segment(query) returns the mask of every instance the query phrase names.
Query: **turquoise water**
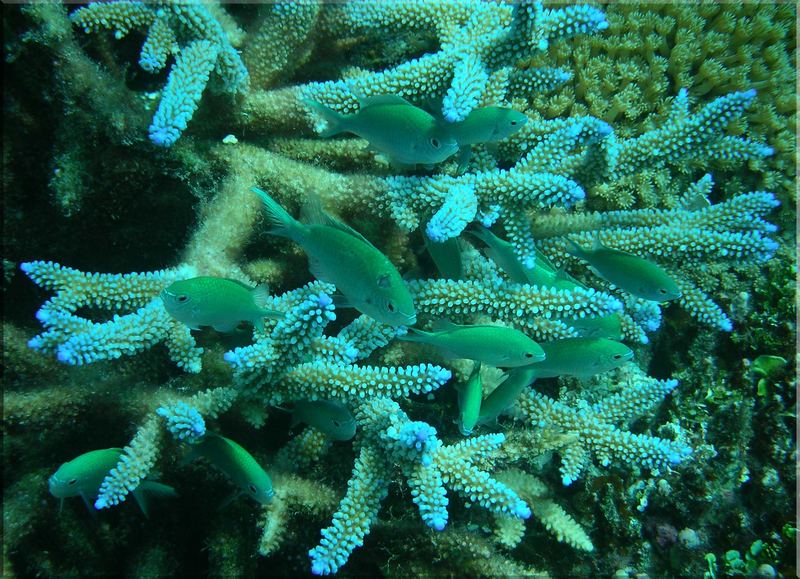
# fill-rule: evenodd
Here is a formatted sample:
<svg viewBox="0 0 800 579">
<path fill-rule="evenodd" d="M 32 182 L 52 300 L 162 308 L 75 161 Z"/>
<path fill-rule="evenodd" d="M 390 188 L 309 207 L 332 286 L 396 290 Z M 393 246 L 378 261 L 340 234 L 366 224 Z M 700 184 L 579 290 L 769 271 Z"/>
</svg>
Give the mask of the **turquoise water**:
<svg viewBox="0 0 800 579">
<path fill-rule="evenodd" d="M 4 5 L 4 510 L 3 575 L 336 575 L 787 576 L 796 575 L 795 295 L 796 8 L 788 4 L 627 5 L 508 4 L 469 1 L 381 3 Z M 287 212 L 266 208 L 256 186 Z M 97 463 L 88 452 L 115 448 Z"/>
</svg>

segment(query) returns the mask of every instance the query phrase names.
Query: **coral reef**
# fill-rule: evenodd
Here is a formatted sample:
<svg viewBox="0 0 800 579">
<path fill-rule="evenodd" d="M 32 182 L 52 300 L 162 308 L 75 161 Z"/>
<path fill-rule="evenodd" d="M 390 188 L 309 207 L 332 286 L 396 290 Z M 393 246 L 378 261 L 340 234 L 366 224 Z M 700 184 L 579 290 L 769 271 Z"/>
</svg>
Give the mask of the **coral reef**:
<svg viewBox="0 0 800 579">
<path fill-rule="evenodd" d="M 630 575 L 697 575 L 719 569 L 793 573 L 787 514 L 795 495 L 794 378 L 789 365 L 759 371 L 765 359 L 795 359 L 793 195 L 795 7 L 790 4 L 561 4 L 470 0 L 324 3 L 313 0 L 267 4 L 164 2 L 95 1 L 80 7 L 51 3 L 3 6 L 7 89 L 3 134 L 4 242 L 4 573 L 21 576 L 82 574 L 189 575 L 321 574 Z M 593 379 L 540 379 L 493 425 L 464 438 L 453 423 L 458 413 L 452 383 L 469 375 L 469 365 L 400 338 L 405 332 L 343 307 L 332 284 L 312 279 L 299 246 L 267 235 L 254 185 L 265 190 L 294 216 L 311 195 L 368 239 L 405 275 L 423 329 L 440 319 L 512 326 L 541 342 L 608 331 L 635 348 L 635 362 Z M 471 158 L 401 172 L 353 138 L 324 139 L 310 100 L 352 114 L 363 97 L 394 93 L 451 124 L 486 106 L 504 106 L 527 115 L 525 126 L 500 143 L 474 144 Z M 261 329 L 193 330 L 169 316 L 158 294 L 173 282 L 199 275 L 270 286 L 266 307 L 284 314 Z M 658 264 L 673 276 L 683 294 L 673 305 L 647 302 L 596 276 L 566 251 L 566 238 L 587 247 L 595 240 Z M 263 507 L 243 496 L 216 512 L 210 507 L 233 485 L 205 462 L 186 464 L 192 447 L 211 430 L 237 440 L 272 477 L 275 497 Z M 120 462 L 103 480 L 90 515 L 77 500 L 59 507 L 45 492 L 48 475 L 82 452 L 110 446 L 125 447 Z M 310 426 L 292 431 L 286 409 L 297 400 L 337 400 L 356 416 L 354 440 L 336 441 Z M 126 503 L 127 494 L 153 473 L 181 495 L 155 504 L 147 521 Z M 485 256 L 471 234 L 478 223 L 506 239 L 517 270 Z M 503 377 L 493 369 L 484 371 L 487 396 Z"/>
</svg>

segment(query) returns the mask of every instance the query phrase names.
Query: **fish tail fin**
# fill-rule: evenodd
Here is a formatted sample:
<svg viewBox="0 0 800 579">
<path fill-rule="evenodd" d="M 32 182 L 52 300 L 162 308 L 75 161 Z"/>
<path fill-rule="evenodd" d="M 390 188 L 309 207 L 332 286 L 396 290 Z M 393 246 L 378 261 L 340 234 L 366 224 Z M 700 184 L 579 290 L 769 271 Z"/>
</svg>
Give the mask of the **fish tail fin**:
<svg viewBox="0 0 800 579">
<path fill-rule="evenodd" d="M 145 495 L 142 490 L 137 488 L 132 493 L 137 503 L 145 518 L 149 519 L 149 506 Z"/>
<path fill-rule="evenodd" d="M 565 243 L 565 249 L 567 253 L 576 257 L 582 258 L 586 253 L 584 249 L 574 241 L 566 236 L 562 238 Z"/>
<path fill-rule="evenodd" d="M 175 497 L 179 496 L 174 487 L 156 481 L 146 480 L 139 485 L 137 490 L 141 490 L 143 492 L 147 492 L 152 493 L 157 496 L 171 497 Z"/>
<path fill-rule="evenodd" d="M 132 493 L 144 516 L 149 519 L 149 503 L 146 493 L 152 493 L 157 496 L 177 497 L 178 495 L 174 488 L 168 485 L 152 481 L 146 481 L 141 483 Z"/>
<path fill-rule="evenodd" d="M 269 225 L 269 233 L 294 239 L 297 237 L 297 232 L 303 225 L 291 216 L 286 210 L 264 191 L 256 187 L 251 187 L 251 190 L 258 195 L 264 205 L 266 217 Z"/>
<path fill-rule="evenodd" d="M 319 131 L 320 137 L 329 137 L 345 131 L 344 124 L 344 116 L 328 107 L 310 99 L 304 99 L 304 103 L 315 113 L 321 117 L 325 122 L 326 126 L 323 130 Z"/>
</svg>

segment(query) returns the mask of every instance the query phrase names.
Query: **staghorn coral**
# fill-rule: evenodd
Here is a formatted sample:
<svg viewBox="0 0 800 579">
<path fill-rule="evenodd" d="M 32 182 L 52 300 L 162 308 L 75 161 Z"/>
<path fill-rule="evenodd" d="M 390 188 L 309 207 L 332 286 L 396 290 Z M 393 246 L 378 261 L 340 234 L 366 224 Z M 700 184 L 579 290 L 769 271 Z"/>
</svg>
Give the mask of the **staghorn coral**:
<svg viewBox="0 0 800 579">
<path fill-rule="evenodd" d="M 656 126 L 663 117 L 665 104 L 680 88 L 687 89 L 690 99 L 707 100 L 735 91 L 744 91 L 754 88 L 758 91 L 749 115 L 737 122 L 731 134 L 749 134 L 756 140 L 769 142 L 776 154 L 762 162 L 751 163 L 752 173 L 744 175 L 728 162 L 715 163 L 713 169 L 728 194 L 754 189 L 769 189 L 788 201 L 795 174 L 794 162 L 796 111 L 792 81 L 795 75 L 796 25 L 796 7 L 789 3 L 722 4 L 709 2 L 699 4 L 618 2 L 606 7 L 608 26 L 604 34 L 579 36 L 568 42 L 554 43 L 546 55 L 536 55 L 530 60 L 533 66 L 546 63 L 574 72 L 573 82 L 553 89 L 552 94 L 531 96 L 533 106 L 547 118 L 590 114 L 614 125 L 616 133 L 624 137 L 636 137 L 644 126 Z M 650 204 L 653 196 L 677 198 L 689 183 L 691 171 L 686 167 L 679 171 L 647 170 L 638 177 L 606 189 L 605 198 L 611 206 L 629 205 L 635 198 Z M 707 163 L 703 158 L 694 162 Z"/>
<path fill-rule="evenodd" d="M 272 306 L 288 315 L 253 337 L 184 332 L 171 342 L 172 322 L 159 307 L 158 291 L 169 282 L 135 274 L 87 274 L 41 261 L 12 245 L 12 256 L 57 295 L 39 317 L 46 330 L 32 343 L 63 362 L 108 362 L 81 368 L 58 367 L 53 376 L 94 376 L 75 372 L 117 373 L 126 386 L 95 405 L 84 389 L 63 413 L 46 416 L 76 385 L 39 386 L 51 395 L 13 394 L 12 434 L 23 441 L 26 422 L 75 435 L 74 422 L 98 423 L 102 416 L 143 424 L 130 453 L 132 482 L 154 467 L 177 479 L 185 501 L 194 501 L 214 480 L 172 465 L 180 445 L 193 439 L 208 419 L 248 440 L 263 465 L 275 475 L 276 501 L 259 517 L 263 535 L 248 521 L 253 505 L 241 504 L 213 519 L 204 503 L 180 510 L 180 531 L 160 538 L 176 550 L 180 534 L 210 544 L 207 567 L 193 562 L 182 571 L 241 573 L 255 569 L 292 573 L 309 566 L 306 551 L 317 542 L 339 494 L 347 498 L 312 556 L 312 569 L 359 573 L 464 569 L 479 574 L 534 574 L 531 566 L 611 573 L 626 547 L 591 530 L 598 559 L 559 558 L 559 548 L 499 554 L 480 531 L 490 531 L 486 509 L 462 509 L 458 501 L 443 502 L 444 488 L 463 490 L 467 503 L 491 503 L 497 482 L 489 454 L 530 467 L 531 456 L 554 449 L 592 448 L 615 465 L 628 456 L 657 467 L 706 434 L 703 425 L 692 423 L 677 441 L 661 445 L 645 434 L 627 436 L 611 424 L 647 410 L 622 394 L 598 402 L 550 400 L 543 431 L 523 445 L 501 444 L 501 434 L 460 440 L 448 420 L 454 414 L 445 384 L 459 365 L 394 340 L 398 331 L 332 307 L 330 285 L 307 281 L 304 258 L 295 248 L 261 237 L 257 199 L 247 193 L 253 183 L 268 189 L 292 211 L 312 192 L 384 250 L 403 272 L 418 268 L 420 280 L 410 282 L 427 323 L 436 316 L 514 324 L 542 341 L 581 333 L 580 321 L 617 313 L 625 340 L 657 342 L 676 325 L 676 312 L 628 298 L 588 276 L 564 288 L 518 284 L 468 247 L 463 256 L 466 274 L 462 280 L 431 279 L 416 229 L 441 240 L 458 236 L 470 222 L 501 223 L 526 265 L 536 264 L 538 250 L 560 262 L 564 257 L 555 233 L 540 240 L 536 231 L 550 218 L 576 238 L 600 229 L 604 241 L 624 227 L 638 228 L 622 246 L 658 256 L 676 247 L 644 232 L 678 220 L 704 232 L 690 241 L 701 246 L 683 269 L 687 310 L 720 312 L 706 320 L 719 327 L 729 318 L 708 303 L 726 303 L 732 287 L 742 292 L 752 271 L 728 269 L 732 260 L 707 242 L 714 236 L 754 263 L 774 250 L 763 216 L 773 203 L 769 194 L 744 194 L 705 208 L 684 208 L 696 195 L 679 195 L 695 167 L 728 150 L 726 165 L 760 169 L 768 145 L 782 151 L 769 127 L 741 139 L 748 114 L 726 126 L 714 116 L 738 116 L 753 97 L 748 83 L 685 93 L 654 82 L 665 118 L 681 119 L 672 133 L 632 120 L 636 103 L 619 103 L 610 119 L 580 104 L 569 118 L 549 120 L 549 104 L 584 81 L 585 68 L 551 61 L 570 45 L 601 39 L 612 59 L 622 50 L 601 34 L 606 22 L 598 8 L 457 1 L 438 3 L 284 3 L 251 8 L 189 5 L 188 10 L 207 10 L 233 45 L 241 46 L 250 81 L 238 102 L 208 94 L 190 127 L 184 125 L 206 82 L 200 82 L 182 103 L 177 80 L 194 54 L 210 73 L 216 37 L 188 33 L 161 97 L 164 112 L 155 133 L 165 142 L 184 134 L 171 148 L 155 151 L 119 129 L 94 129 L 78 154 L 70 149 L 67 129 L 53 158 L 70 170 L 50 183 L 69 206 L 101 182 L 84 159 L 111 141 L 141 158 L 137 186 L 154 174 L 159 187 L 125 191 L 150 202 L 160 196 L 191 197 L 198 215 L 194 231 L 180 231 L 152 261 L 243 281 L 268 281 L 276 291 Z M 443 117 L 458 120 L 476 106 L 501 102 L 529 114 L 528 126 L 496 151 L 477 150 L 466 175 L 458 175 L 452 162 L 437 168 L 435 174 L 388 176 L 388 167 L 352 140 L 321 141 L 312 134 L 316 124 L 301 100 L 309 96 L 348 111 L 360 96 L 396 90 L 418 103 L 441 99 Z M 84 42 L 112 73 L 74 64 L 89 62 L 60 11 L 37 7 L 26 10 L 39 23 L 60 22 L 56 36 L 38 35 L 34 42 L 55 52 L 62 69 L 80 70 L 73 83 L 62 70 L 61 94 L 72 95 L 71 111 L 102 100 L 102 86 L 125 95 L 119 118 L 142 111 L 142 95 L 113 74 L 131 52 L 97 34 Z M 354 446 L 333 444 L 311 428 L 284 444 L 285 421 L 270 407 L 301 397 L 338 398 L 364 416 Z M 39 509 L 29 517 L 32 529 L 11 539 L 10 561 L 33 572 L 67 573 L 75 559 L 53 548 L 51 556 L 27 545 L 47 516 Z M 115 533 L 75 534 L 74 551 L 96 543 L 107 549 L 135 536 L 126 510 L 114 520 Z M 586 476 L 566 494 L 553 483 L 555 498 L 584 522 L 595 515 Z M 233 392 L 230 411 L 217 419 L 192 395 L 213 387 Z M 138 271 L 136 251 L 124 255 L 120 269 L 77 260 L 47 255 L 89 271 Z M 642 182 L 662 185 L 631 197 L 653 207 L 618 215 L 601 210 L 626 205 L 630 191 Z M 164 552 L 132 540 L 137 565 L 163 566 Z M 163 340 L 184 370 L 204 370 L 193 376 L 181 376 L 156 352 L 141 352 Z M 162 58 L 155 41 L 171 32 L 154 19 L 142 54 Z M 581 427 L 580 419 L 604 419 L 610 446 Z M 523 412 L 547 398 L 548 382 L 521 400 Z M 32 365 L 17 343 L 10 351 L 14 367 L 24 370 Z M 635 375 L 619 382 L 622 388 L 645 384 L 673 384 Z M 42 479 L 53 465 L 38 453 L 30 460 Z M 138 389 L 158 389 L 132 410 L 128 399 Z M 426 525 L 446 530 L 426 535 L 407 499 L 413 499 Z M 103 435 L 118 441 L 124 434 L 118 424 L 102 425 Z M 657 573 L 669 565 L 639 557 L 636 564 Z M 560 513 L 543 501 L 538 515 L 554 522 Z M 690 462 L 683 474 L 690 495 L 697 466 Z M 49 435 L 46 444 L 65 456 L 72 450 Z M 89 86 L 89 99 L 74 98 L 79 83 Z M 16 478 L 15 503 L 30 480 Z M 361 550 L 347 542 L 373 532 Z M 184 7 L 163 3 L 167 20 Z M 56 531 L 83 524 L 73 514 Z M 636 354 L 642 361 L 658 359 L 647 347 Z M 420 435 L 423 450 L 404 446 Z M 542 63 L 520 61 L 533 50 Z M 659 377 L 681 369 L 654 367 Z M 148 368 L 142 385 L 130 378 Z M 546 465 L 542 479 L 559 477 Z M 96 315 L 119 315 L 98 324 Z M 125 323 L 148 330 L 125 332 Z M 250 557 L 258 547 L 268 560 Z M 682 391 L 695 386 L 681 376 Z M 760 84 L 755 106 L 765 101 Z M 525 512 L 509 499 L 507 509 Z M 218 140 L 233 130 L 238 139 Z M 586 388 L 580 398 L 598 398 Z M 673 148 L 652 149 L 656 141 Z M 99 555 L 92 568 L 104 568 Z"/>
<path fill-rule="evenodd" d="M 593 551 L 594 547 L 589 537 L 583 528 L 557 504 L 548 497 L 549 493 L 546 485 L 539 479 L 522 471 L 512 469 L 499 474 L 498 479 L 517 491 L 531 506 L 532 513 L 551 533 L 555 534 L 560 542 L 565 542 L 575 548 L 584 551 Z M 517 523 L 505 516 L 494 516 L 497 526 L 495 533 L 500 543 L 507 548 L 514 548 L 522 540 L 525 529 L 524 524 Z"/>
<path fill-rule="evenodd" d="M 708 173 L 684 193 L 681 207 L 669 210 L 649 209 L 538 216 L 533 219 L 533 231 L 543 250 L 559 264 L 568 260 L 564 235 L 586 248 L 598 240 L 606 246 L 660 261 L 671 270 L 683 293 L 679 301 L 692 317 L 703 323 L 728 331 L 733 327 L 729 318 L 706 292 L 715 287 L 717 283 L 705 272 L 713 267 L 716 273 L 722 268 L 728 269 L 748 263 L 759 264 L 770 260 L 779 245 L 766 235 L 775 231 L 776 227 L 762 219 L 779 204 L 772 193 L 759 191 L 739 195 L 712 206 L 708 200 L 714 183 Z"/>
<path fill-rule="evenodd" d="M 578 478 L 588 463 L 592 452 L 600 461 L 601 465 L 607 467 L 613 463 L 640 466 L 656 472 L 680 463 L 693 451 L 685 443 L 630 432 L 617 428 L 614 423 L 627 423 L 644 413 L 678 386 L 676 380 L 658 380 L 648 377 L 634 365 L 630 365 L 620 370 L 621 378 L 617 384 L 619 391 L 590 406 L 582 401 L 574 408 L 532 390 L 521 394 L 517 407 L 520 417 L 535 427 L 555 430 L 571 436 L 568 444 L 559 450 L 562 458 L 560 470 L 563 485 L 570 485 Z"/>
<path fill-rule="evenodd" d="M 120 39 L 135 29 L 147 28 L 147 37 L 140 53 L 139 64 L 146 71 L 153 73 L 165 68 L 169 55 L 178 54 L 176 61 L 170 71 L 169 78 L 149 131 L 150 141 L 161 146 L 170 146 L 176 142 L 195 112 L 212 70 L 216 70 L 225 91 L 233 93 L 246 91 L 249 81 L 248 72 L 219 21 L 204 5 L 166 1 L 151 4 L 121 0 L 116 2 L 97 2 L 78 9 L 70 15 L 71 21 L 88 33 L 103 28 L 113 29 L 115 38 Z"/>
</svg>

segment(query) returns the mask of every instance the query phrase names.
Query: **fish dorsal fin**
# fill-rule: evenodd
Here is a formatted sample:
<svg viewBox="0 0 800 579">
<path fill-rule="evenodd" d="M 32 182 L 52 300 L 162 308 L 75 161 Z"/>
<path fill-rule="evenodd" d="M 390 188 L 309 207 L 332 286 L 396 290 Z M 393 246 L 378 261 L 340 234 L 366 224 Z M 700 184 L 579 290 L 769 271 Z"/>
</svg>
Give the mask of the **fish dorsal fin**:
<svg viewBox="0 0 800 579">
<path fill-rule="evenodd" d="M 320 200 L 316 195 L 310 195 L 307 200 L 301 211 L 303 221 L 308 224 L 325 225 L 347 233 L 355 237 L 372 246 L 372 245 L 364 236 L 348 225 L 336 218 L 325 212 L 322 208 Z"/>
<path fill-rule="evenodd" d="M 382 95 L 377 95 L 359 98 L 359 106 L 360 110 L 365 110 L 365 109 L 377 106 L 396 105 L 405 105 L 414 106 L 405 99 L 399 95 L 391 94 L 386 94 Z"/>
<path fill-rule="evenodd" d="M 455 330 L 461 328 L 461 326 L 457 324 L 446 318 L 442 318 L 435 321 L 433 325 L 433 330 L 437 332 L 446 332 Z"/>
<path fill-rule="evenodd" d="M 414 268 L 402 274 L 401 278 L 405 281 L 410 281 L 424 279 L 422 272 L 418 267 L 414 267 Z"/>
</svg>

